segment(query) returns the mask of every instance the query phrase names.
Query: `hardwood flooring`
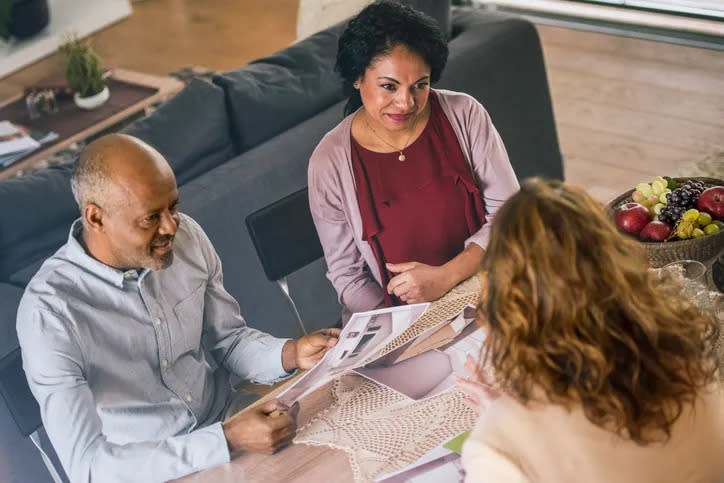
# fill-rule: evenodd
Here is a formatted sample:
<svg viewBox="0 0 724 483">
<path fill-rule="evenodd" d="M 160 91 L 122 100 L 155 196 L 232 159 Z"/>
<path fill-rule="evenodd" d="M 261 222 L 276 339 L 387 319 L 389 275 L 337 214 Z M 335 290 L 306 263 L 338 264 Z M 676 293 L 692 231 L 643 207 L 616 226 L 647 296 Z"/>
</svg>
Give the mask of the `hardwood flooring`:
<svg viewBox="0 0 724 483">
<path fill-rule="evenodd" d="M 587 187 L 604 202 L 641 181 L 648 181 L 655 175 L 684 174 L 687 166 L 712 153 L 724 150 L 724 52 L 539 25 L 561 147 L 565 157 L 566 180 Z M 719 176 L 724 177 L 723 165 Z"/>
<path fill-rule="evenodd" d="M 609 199 L 640 181 L 645 181 L 656 175 L 677 174 L 688 165 L 716 151 L 724 151 L 724 52 L 539 25 L 561 146 L 564 154 L 567 181 L 587 186 L 601 200 Z M 202 2 L 191 0 L 147 0 L 134 3 L 131 17 L 93 36 L 93 44 L 108 65 L 155 74 L 164 74 L 184 66 L 197 65 L 218 70 L 231 69 L 278 50 L 295 40 L 299 0 L 276 0 L 265 2 L 222 0 Z M 0 81 L 0 99 L 15 93 L 24 85 L 57 70 L 57 59 L 53 56 Z"/>
</svg>

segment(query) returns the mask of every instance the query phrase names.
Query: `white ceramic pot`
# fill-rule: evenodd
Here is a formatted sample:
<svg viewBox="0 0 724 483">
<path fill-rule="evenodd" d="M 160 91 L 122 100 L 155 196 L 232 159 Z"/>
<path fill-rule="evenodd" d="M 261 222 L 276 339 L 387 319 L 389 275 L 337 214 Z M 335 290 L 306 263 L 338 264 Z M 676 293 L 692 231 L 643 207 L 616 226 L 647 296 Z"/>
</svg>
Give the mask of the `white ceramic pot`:
<svg viewBox="0 0 724 483">
<path fill-rule="evenodd" d="M 87 97 L 80 97 L 79 93 L 74 93 L 74 102 L 79 108 L 89 110 L 94 109 L 102 105 L 108 100 L 109 96 L 109 90 L 106 85 L 103 90 L 97 94 Z"/>
</svg>

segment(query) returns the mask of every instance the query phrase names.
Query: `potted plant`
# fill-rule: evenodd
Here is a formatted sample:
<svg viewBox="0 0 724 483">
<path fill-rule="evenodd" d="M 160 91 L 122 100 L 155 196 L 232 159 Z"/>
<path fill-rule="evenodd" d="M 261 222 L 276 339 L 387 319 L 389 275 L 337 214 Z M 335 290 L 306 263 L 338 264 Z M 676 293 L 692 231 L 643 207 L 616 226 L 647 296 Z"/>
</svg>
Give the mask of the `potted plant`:
<svg viewBox="0 0 724 483">
<path fill-rule="evenodd" d="M 75 104 L 82 109 L 94 109 L 106 102 L 109 96 L 109 91 L 104 82 L 102 63 L 88 42 L 73 36 L 68 36 L 60 47 L 63 63 L 63 69 L 69 85 L 75 92 L 74 97 Z"/>
</svg>

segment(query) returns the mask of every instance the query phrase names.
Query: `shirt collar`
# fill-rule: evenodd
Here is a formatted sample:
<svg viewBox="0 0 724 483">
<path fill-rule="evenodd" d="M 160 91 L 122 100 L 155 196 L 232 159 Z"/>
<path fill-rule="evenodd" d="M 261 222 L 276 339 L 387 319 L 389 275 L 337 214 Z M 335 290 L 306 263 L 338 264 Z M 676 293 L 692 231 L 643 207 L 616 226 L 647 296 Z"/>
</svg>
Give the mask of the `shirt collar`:
<svg viewBox="0 0 724 483">
<path fill-rule="evenodd" d="M 146 268 L 139 270 L 132 269 L 124 271 L 107 265 L 90 256 L 79 239 L 83 229 L 82 220 L 79 218 L 72 223 L 68 239 L 69 257 L 72 262 L 94 274 L 103 280 L 120 288 L 124 288 L 124 283 L 128 281 L 142 281 L 150 270 Z"/>
</svg>

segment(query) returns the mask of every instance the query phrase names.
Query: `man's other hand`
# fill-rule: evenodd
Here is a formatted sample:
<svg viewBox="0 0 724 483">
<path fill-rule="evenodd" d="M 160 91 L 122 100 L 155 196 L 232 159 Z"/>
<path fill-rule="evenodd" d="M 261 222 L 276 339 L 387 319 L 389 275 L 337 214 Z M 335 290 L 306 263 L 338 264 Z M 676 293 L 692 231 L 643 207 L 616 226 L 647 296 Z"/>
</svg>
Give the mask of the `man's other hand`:
<svg viewBox="0 0 724 483">
<path fill-rule="evenodd" d="M 255 408 L 249 410 L 224 422 L 222 426 L 229 448 L 230 452 L 235 452 L 240 450 L 270 454 L 289 444 L 296 433 L 296 418 L 298 411 L 298 404 L 290 408 L 275 399 Z"/>
<path fill-rule="evenodd" d="M 286 343 L 283 349 L 282 356 L 282 361 L 284 369 L 288 372 L 296 368 L 305 369 L 311 369 L 325 355 L 328 350 L 336 345 L 341 329 L 329 328 L 331 329 L 323 329 L 295 340 L 291 340 Z"/>
</svg>

